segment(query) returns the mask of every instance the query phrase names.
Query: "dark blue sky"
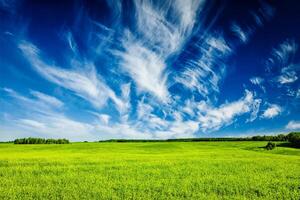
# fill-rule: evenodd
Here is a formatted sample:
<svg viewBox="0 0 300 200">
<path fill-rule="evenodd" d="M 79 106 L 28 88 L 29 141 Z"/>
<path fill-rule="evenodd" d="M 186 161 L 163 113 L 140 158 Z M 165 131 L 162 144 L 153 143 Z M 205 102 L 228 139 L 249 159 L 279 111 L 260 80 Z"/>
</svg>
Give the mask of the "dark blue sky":
<svg viewBox="0 0 300 200">
<path fill-rule="evenodd" d="M 299 81 L 300 59 L 299 53 L 300 27 L 300 4 L 296 1 L 231 1 L 180 0 L 164 1 L 120 0 L 76 1 L 0 0 L 0 140 L 7 140 L 28 136 L 51 137 L 65 137 L 74 140 L 93 140 L 113 138 L 168 138 L 238 136 L 285 133 L 294 130 L 300 130 L 300 94 Z"/>
</svg>

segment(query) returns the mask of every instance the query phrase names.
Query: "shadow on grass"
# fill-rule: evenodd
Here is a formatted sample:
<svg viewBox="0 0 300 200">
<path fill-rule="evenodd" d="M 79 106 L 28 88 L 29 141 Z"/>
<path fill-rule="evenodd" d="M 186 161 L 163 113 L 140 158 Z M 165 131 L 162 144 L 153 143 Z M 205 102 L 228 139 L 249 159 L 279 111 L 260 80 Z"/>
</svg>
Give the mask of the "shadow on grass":
<svg viewBox="0 0 300 200">
<path fill-rule="evenodd" d="M 280 143 L 275 146 L 280 147 L 285 147 L 294 148 L 298 148 L 299 150 L 300 146 L 298 145 L 287 142 L 283 143 Z"/>
<path fill-rule="evenodd" d="M 283 142 L 285 143 L 276 143 L 276 147 L 280 147 L 295 148 L 300 149 L 300 146 L 298 145 L 293 144 L 288 142 Z M 262 147 L 257 147 L 260 149 L 266 149 L 266 146 L 260 146 Z"/>
</svg>

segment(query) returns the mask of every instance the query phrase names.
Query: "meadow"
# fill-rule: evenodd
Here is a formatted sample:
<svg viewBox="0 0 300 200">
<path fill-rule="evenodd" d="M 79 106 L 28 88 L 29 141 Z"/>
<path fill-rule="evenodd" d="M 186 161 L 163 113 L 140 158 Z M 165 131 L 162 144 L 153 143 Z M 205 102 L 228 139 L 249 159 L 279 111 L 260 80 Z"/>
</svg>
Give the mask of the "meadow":
<svg viewBox="0 0 300 200">
<path fill-rule="evenodd" d="M 263 199 L 300 199 L 300 149 L 284 147 L 277 147 L 269 152 L 262 147 L 268 142 L 239 141 L 237 142 L 185 142 L 115 143 L 111 142 L 95 143 L 74 143 L 62 145 L 54 144 L 19 145 L 11 144 L 0 144 L 0 199 L 144 199 Z"/>
</svg>

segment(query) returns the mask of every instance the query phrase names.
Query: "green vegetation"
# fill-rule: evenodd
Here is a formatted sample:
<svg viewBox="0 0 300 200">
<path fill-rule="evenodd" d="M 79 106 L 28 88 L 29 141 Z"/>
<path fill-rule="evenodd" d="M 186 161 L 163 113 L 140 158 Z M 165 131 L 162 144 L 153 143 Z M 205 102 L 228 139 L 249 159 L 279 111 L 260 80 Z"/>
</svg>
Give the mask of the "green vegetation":
<svg viewBox="0 0 300 200">
<path fill-rule="evenodd" d="M 273 150 L 276 146 L 277 145 L 273 142 L 268 142 L 268 143 L 265 148 L 268 150 Z"/>
<path fill-rule="evenodd" d="M 291 132 L 293 133 L 289 133 L 287 136 L 288 141 L 293 145 L 291 146 L 298 147 L 299 149 L 300 145 L 300 132 Z"/>
<path fill-rule="evenodd" d="M 238 141 L 236 142 L 170 142 L 132 143 L 72 143 L 68 145 L 28 145 L 0 144 L 0 199 L 143 199 L 247 199 L 293 199 L 298 200 L 300 196 L 300 149 L 280 146 L 281 142 L 276 142 L 277 147 L 270 152 L 265 149 L 266 142 Z"/>
<path fill-rule="evenodd" d="M 14 140 L 14 144 L 69 144 L 69 140 L 65 139 L 50 139 L 38 138 L 34 138 L 28 137 L 30 138 L 23 138 Z"/>
<path fill-rule="evenodd" d="M 300 142 L 300 132 L 293 132 L 288 134 L 270 135 L 266 135 L 260 136 L 260 135 L 249 137 L 235 137 L 227 138 L 229 137 L 223 138 L 189 138 L 177 139 L 157 140 L 146 140 L 142 139 L 140 140 L 124 139 L 118 139 L 102 140 L 98 141 L 101 142 L 192 142 L 211 141 L 289 141 L 291 142 L 291 138 L 293 138 L 292 140 L 295 141 L 297 140 L 299 144 Z"/>
</svg>

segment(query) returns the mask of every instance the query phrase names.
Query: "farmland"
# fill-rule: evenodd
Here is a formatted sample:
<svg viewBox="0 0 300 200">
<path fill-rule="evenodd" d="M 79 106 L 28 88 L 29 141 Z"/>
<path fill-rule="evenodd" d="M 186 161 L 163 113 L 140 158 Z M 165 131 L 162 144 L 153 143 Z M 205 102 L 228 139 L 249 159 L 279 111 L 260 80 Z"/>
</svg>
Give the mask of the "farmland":
<svg viewBox="0 0 300 200">
<path fill-rule="evenodd" d="M 27 145 L 0 144 L 0 199 L 300 199 L 300 149 L 277 146 L 274 150 L 268 151 L 261 147 L 265 146 L 267 142 L 240 141 L 238 142 L 185 142 L 115 143 L 111 142 L 95 143 L 74 143 L 62 145 L 54 144 L 49 145 L 45 144 Z"/>
</svg>

